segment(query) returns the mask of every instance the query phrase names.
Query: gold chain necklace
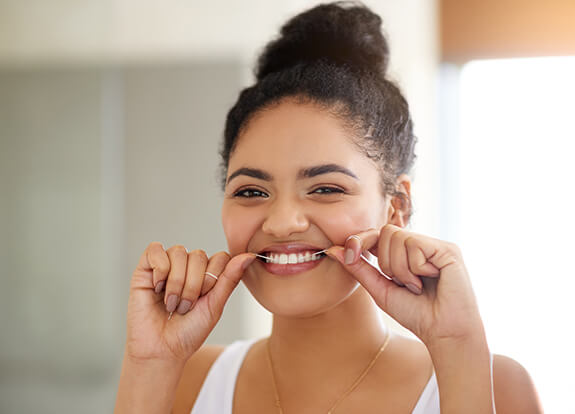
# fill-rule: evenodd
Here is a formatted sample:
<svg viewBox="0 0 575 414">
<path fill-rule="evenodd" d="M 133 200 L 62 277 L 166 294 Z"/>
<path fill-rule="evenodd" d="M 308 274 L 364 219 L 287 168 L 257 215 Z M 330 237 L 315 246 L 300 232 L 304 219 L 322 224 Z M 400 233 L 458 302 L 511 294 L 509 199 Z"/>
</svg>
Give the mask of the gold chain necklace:
<svg viewBox="0 0 575 414">
<path fill-rule="evenodd" d="M 351 386 L 330 408 L 327 412 L 327 414 L 332 414 L 336 406 L 356 388 L 374 365 L 378 358 L 387 346 L 391 337 L 390 331 L 386 329 L 387 333 L 386 338 L 382 345 L 367 366 Z M 269 339 L 269 337 L 266 342 L 267 348 L 267 354 L 269 366 L 271 371 L 275 397 L 275 404 L 279 411 L 279 414 L 283 414 L 283 410 L 281 406 L 277 384 L 275 376 L 273 362 L 272 362 Z"/>
</svg>

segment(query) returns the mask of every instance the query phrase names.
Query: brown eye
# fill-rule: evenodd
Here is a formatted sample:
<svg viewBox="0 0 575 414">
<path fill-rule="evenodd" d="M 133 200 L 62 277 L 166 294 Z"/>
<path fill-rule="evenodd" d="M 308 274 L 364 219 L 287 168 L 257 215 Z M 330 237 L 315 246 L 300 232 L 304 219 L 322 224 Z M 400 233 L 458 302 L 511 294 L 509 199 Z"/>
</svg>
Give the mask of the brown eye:
<svg viewBox="0 0 575 414">
<path fill-rule="evenodd" d="M 323 186 L 325 187 L 320 187 L 312 191 L 313 194 L 325 194 L 344 193 L 344 191 L 340 188 Z"/>
<path fill-rule="evenodd" d="M 235 193 L 234 192 L 234 197 L 249 198 L 253 198 L 257 197 L 262 198 L 267 198 L 270 196 L 269 195 L 262 191 L 257 189 L 253 189 L 247 188 L 249 189 L 244 189 L 240 190 Z"/>
</svg>

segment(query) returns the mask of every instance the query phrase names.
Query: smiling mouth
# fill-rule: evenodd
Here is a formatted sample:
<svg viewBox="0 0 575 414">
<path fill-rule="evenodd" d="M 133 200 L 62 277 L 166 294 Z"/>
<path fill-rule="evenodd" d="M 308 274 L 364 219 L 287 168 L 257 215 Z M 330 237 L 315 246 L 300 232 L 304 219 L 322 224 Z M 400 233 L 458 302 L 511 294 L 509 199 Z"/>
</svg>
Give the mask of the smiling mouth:
<svg viewBox="0 0 575 414">
<path fill-rule="evenodd" d="M 285 265 L 306 263 L 316 261 L 326 256 L 325 251 L 327 250 L 323 250 L 319 251 L 303 251 L 296 253 L 286 253 L 264 252 L 256 255 L 261 262 L 267 263 Z"/>
</svg>

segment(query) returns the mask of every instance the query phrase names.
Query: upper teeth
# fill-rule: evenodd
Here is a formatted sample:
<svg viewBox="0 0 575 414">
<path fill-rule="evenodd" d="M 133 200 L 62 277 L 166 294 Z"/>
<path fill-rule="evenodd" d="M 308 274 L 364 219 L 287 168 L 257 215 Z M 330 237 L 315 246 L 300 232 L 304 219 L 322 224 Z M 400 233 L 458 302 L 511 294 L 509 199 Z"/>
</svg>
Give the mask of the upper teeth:
<svg viewBox="0 0 575 414">
<path fill-rule="evenodd" d="M 303 263 L 320 259 L 321 255 L 312 253 L 310 250 L 305 252 L 285 254 L 287 253 L 276 253 L 268 252 L 266 260 L 267 263 L 282 264 L 290 264 Z"/>
</svg>

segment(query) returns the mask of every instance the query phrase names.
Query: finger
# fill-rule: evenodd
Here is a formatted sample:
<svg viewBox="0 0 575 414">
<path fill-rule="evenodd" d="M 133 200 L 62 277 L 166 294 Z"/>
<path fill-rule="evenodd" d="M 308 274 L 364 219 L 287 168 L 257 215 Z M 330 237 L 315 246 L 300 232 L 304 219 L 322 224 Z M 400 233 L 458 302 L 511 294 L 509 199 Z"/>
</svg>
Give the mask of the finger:
<svg viewBox="0 0 575 414">
<path fill-rule="evenodd" d="M 210 259 L 206 270 L 204 276 L 200 296 L 204 295 L 211 290 L 216 283 L 217 279 L 224 270 L 227 264 L 231 259 L 230 255 L 225 252 L 220 252 L 213 255 Z"/>
<path fill-rule="evenodd" d="M 167 312 L 174 312 L 180 301 L 180 297 L 185 282 L 188 257 L 188 253 L 185 247 L 181 245 L 176 245 L 169 248 L 166 252 L 170 260 L 170 269 L 167 280 L 164 301 Z"/>
<path fill-rule="evenodd" d="M 409 237 L 410 233 L 403 231 L 397 231 L 392 234 L 390 242 L 390 266 L 393 274 L 393 278 L 397 280 L 406 287 L 413 293 L 418 295 L 422 293 L 422 282 L 416 275 L 412 273 L 409 267 L 407 248 L 405 244 L 406 239 Z"/>
<path fill-rule="evenodd" d="M 405 241 L 406 248 L 407 248 L 409 267 L 412 273 L 420 276 L 433 277 L 439 276 L 439 269 L 427 260 L 418 237 L 414 235 L 410 235 Z"/>
<path fill-rule="evenodd" d="M 379 235 L 379 239 L 376 254 L 378 258 L 378 263 L 382 272 L 399 283 L 401 283 L 396 277 L 395 279 L 391 266 L 391 239 L 393 235 L 397 232 L 401 230 L 399 227 L 392 225 L 385 225 L 381 230 Z"/>
<path fill-rule="evenodd" d="M 458 246 L 452 243 L 439 240 L 428 237 L 421 236 L 421 239 L 419 244 L 423 253 L 429 262 L 438 269 L 441 270 L 448 266 L 456 264 L 462 264 L 463 262 L 462 256 Z"/>
<path fill-rule="evenodd" d="M 344 258 L 346 264 L 351 264 L 356 262 L 359 258 L 362 252 L 370 249 L 377 244 L 379 236 L 379 231 L 375 229 L 370 229 L 350 236 L 346 239 L 345 246 L 345 253 Z"/>
<path fill-rule="evenodd" d="M 213 288 L 205 297 L 209 299 L 208 305 L 211 316 L 216 321 L 220 318 L 225 304 L 233 291 L 238 284 L 244 272 L 255 259 L 256 255 L 252 253 L 244 253 L 234 257 L 228 262 L 223 271 L 219 276 L 217 282 Z"/>
<path fill-rule="evenodd" d="M 187 258 L 186 273 L 183 287 L 181 293 L 179 305 L 176 309 L 178 313 L 183 315 L 189 311 L 196 301 L 200 293 L 203 281 L 204 275 L 208 260 L 205 252 L 201 250 L 195 250 L 187 253 Z"/>
<path fill-rule="evenodd" d="M 334 246 L 325 251 L 326 255 L 333 258 L 343 265 L 346 270 L 355 277 L 358 282 L 363 286 L 374 299 L 378 305 L 382 310 L 387 311 L 388 305 L 388 297 L 392 294 L 399 294 L 403 291 L 410 295 L 407 291 L 386 278 L 375 268 L 366 262 L 362 260 L 357 261 L 351 264 L 345 264 L 345 259 L 344 248 L 338 246 Z"/>
<path fill-rule="evenodd" d="M 167 276 L 170 269 L 170 261 L 161 243 L 157 242 L 152 242 L 147 247 L 143 253 L 135 270 L 134 274 L 148 273 L 152 276 L 148 279 L 151 286 L 145 286 L 154 289 L 157 294 L 164 289 Z"/>
</svg>

